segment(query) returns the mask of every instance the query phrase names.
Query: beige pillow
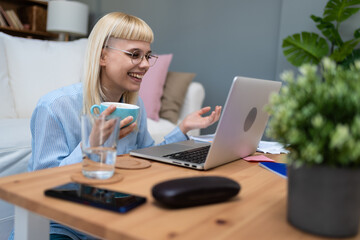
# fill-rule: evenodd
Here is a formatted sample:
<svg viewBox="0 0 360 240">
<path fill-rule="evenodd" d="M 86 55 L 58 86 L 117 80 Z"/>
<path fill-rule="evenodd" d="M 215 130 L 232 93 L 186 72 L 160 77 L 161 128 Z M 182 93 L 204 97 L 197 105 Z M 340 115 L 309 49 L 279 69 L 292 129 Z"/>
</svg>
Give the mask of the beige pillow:
<svg viewBox="0 0 360 240">
<path fill-rule="evenodd" d="M 189 85 L 194 78 L 196 74 L 195 73 L 175 72 L 168 72 L 165 83 L 161 100 L 161 106 L 159 116 L 170 121 L 175 124 L 177 123 L 180 113 L 181 108 Z"/>
</svg>

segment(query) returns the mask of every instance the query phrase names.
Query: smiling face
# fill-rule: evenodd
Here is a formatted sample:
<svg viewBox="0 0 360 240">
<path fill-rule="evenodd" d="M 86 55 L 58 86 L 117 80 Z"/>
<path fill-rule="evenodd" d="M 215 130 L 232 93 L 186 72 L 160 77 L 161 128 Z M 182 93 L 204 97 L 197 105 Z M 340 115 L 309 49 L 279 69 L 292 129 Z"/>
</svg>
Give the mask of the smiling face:
<svg viewBox="0 0 360 240">
<path fill-rule="evenodd" d="M 102 51 L 102 55 L 100 60 L 101 74 L 100 82 L 107 101 L 111 101 L 118 102 L 125 91 L 134 92 L 139 91 L 141 82 L 143 77 L 149 68 L 150 66 L 148 62 L 145 58 L 138 64 L 133 63 L 129 54 L 121 51 L 118 49 L 124 50 L 131 53 L 135 50 L 141 50 L 144 54 L 151 52 L 150 44 L 149 42 L 120 39 L 111 38 L 107 45 L 113 48 L 104 48 Z"/>
</svg>

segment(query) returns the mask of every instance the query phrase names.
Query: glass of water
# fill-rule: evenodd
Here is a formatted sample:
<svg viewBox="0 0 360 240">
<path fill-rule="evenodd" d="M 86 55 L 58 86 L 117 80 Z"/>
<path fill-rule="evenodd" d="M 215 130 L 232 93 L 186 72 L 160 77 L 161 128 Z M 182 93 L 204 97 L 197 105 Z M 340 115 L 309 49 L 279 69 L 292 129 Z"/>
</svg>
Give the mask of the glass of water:
<svg viewBox="0 0 360 240">
<path fill-rule="evenodd" d="M 82 172 L 85 177 L 95 179 L 107 179 L 113 176 L 115 169 L 115 165 L 117 153 L 117 143 L 119 138 L 120 124 L 120 117 L 104 116 L 81 115 L 81 130 L 82 138 L 81 147 L 83 155 L 82 168 Z"/>
</svg>

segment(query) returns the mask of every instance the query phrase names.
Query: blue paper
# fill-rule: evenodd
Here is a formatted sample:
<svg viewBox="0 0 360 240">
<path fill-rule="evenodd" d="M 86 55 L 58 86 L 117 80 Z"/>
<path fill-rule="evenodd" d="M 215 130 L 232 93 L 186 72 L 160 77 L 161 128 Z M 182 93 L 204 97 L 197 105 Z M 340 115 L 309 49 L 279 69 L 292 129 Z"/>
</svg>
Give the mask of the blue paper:
<svg viewBox="0 0 360 240">
<path fill-rule="evenodd" d="M 269 162 L 262 162 L 258 164 L 260 165 L 259 166 L 263 167 L 284 178 L 287 178 L 287 167 L 285 163 Z"/>
</svg>

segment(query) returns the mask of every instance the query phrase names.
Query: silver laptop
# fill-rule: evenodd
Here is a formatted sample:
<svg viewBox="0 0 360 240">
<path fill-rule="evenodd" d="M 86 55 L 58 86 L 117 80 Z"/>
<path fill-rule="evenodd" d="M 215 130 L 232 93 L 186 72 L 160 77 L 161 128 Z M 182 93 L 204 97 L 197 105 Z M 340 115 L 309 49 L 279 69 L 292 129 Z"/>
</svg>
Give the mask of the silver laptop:
<svg viewBox="0 0 360 240">
<path fill-rule="evenodd" d="M 257 79 L 237 76 L 234 79 L 221 115 L 214 138 L 212 143 L 203 143 L 190 140 L 164 145 L 140 149 L 131 151 L 130 155 L 185 167 L 201 170 L 207 170 L 250 155 L 255 152 L 263 134 L 269 117 L 268 113 L 264 111 L 264 106 L 268 104 L 269 98 L 271 93 L 279 91 L 281 86 L 280 82 Z M 198 153 L 202 152 L 203 156 L 199 158 Z"/>
</svg>

